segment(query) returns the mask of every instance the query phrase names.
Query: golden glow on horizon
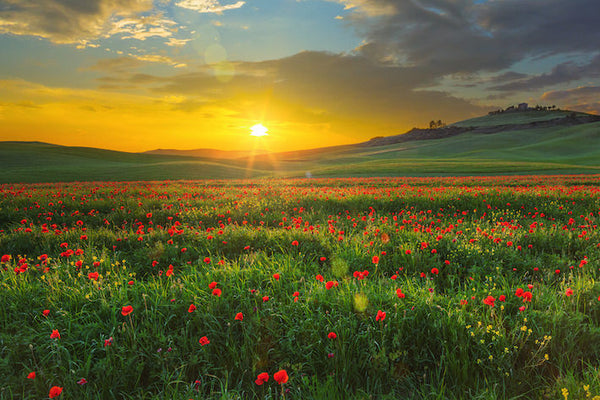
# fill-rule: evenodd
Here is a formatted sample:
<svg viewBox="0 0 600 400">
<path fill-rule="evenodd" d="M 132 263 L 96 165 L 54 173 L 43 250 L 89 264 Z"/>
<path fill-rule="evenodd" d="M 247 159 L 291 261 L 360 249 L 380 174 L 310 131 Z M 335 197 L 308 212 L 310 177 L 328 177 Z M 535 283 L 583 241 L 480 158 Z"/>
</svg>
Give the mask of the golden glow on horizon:
<svg viewBox="0 0 600 400">
<path fill-rule="evenodd" d="M 250 136 L 260 137 L 269 135 L 268 134 L 268 128 L 267 128 L 261 124 L 256 124 L 250 128 L 251 132 Z"/>
</svg>

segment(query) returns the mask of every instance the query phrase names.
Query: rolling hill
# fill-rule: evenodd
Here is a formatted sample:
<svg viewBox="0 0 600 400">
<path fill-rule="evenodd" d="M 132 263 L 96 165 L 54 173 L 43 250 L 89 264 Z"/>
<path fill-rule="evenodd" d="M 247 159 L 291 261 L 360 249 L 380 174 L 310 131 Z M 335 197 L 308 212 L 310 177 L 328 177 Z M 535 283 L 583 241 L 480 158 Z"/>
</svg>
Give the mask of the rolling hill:
<svg viewBox="0 0 600 400">
<path fill-rule="evenodd" d="M 71 147 L 35 142 L 0 142 L 0 183 L 117 180 L 220 179 L 268 177 L 297 177 L 400 176 L 583 173 L 600 173 L 600 116 L 564 111 L 530 111 L 485 116 L 455 123 L 448 127 L 437 129 L 414 129 L 404 134 L 377 138 L 358 144 L 252 156 L 239 152 L 226 152 L 204 149 L 187 151 L 167 150 L 138 153 L 130 153 L 82 147 Z"/>
</svg>

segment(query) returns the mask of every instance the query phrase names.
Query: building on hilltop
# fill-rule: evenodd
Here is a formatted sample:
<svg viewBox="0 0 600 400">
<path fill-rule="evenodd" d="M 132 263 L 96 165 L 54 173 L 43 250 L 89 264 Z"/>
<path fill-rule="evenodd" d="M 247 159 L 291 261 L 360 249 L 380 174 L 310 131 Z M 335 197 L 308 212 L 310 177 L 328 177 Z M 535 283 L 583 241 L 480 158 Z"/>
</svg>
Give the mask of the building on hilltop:
<svg viewBox="0 0 600 400">
<path fill-rule="evenodd" d="M 526 103 L 521 103 L 519 104 L 518 105 L 518 111 L 527 111 L 528 109 L 528 104 Z"/>
</svg>

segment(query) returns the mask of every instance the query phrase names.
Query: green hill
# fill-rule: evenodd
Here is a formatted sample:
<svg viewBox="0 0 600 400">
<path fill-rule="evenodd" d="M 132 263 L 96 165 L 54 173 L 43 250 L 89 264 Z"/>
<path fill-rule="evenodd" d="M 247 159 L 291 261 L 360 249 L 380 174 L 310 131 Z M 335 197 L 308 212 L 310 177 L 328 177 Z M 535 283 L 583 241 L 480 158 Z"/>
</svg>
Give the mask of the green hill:
<svg viewBox="0 0 600 400">
<path fill-rule="evenodd" d="M 206 156 L 200 157 L 158 154 L 129 153 L 82 147 L 69 147 L 36 142 L 0 142 L 0 183 L 108 180 L 224 179 L 235 178 L 275 177 L 398 176 L 528 174 L 580 173 L 600 173 L 600 118 L 590 115 L 565 111 L 532 111 L 527 112 L 490 115 L 459 122 L 446 129 L 432 130 L 414 130 L 406 134 L 385 137 L 358 144 L 230 159 Z"/>
</svg>

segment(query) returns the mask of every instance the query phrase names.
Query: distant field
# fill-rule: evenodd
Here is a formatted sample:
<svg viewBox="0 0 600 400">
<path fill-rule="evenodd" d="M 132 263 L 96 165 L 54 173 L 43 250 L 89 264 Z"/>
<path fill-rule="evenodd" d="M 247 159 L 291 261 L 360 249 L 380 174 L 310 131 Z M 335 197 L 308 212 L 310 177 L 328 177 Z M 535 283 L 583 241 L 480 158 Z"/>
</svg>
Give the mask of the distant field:
<svg viewBox="0 0 600 400">
<path fill-rule="evenodd" d="M 401 143 L 379 146 L 360 144 L 230 159 L 168 155 L 127 153 L 88 148 L 67 147 L 38 143 L 0 142 L 0 182 L 109 181 L 203 179 L 237 179 L 267 177 L 285 177 L 413 176 L 575 173 L 595 173 L 600 171 L 600 122 L 575 125 L 562 125 L 515 130 L 507 130 L 495 133 L 466 133 L 440 139 L 407 141 Z M 471 126 L 492 126 L 521 124 L 561 117 L 570 113 L 557 111 L 547 112 L 540 111 L 486 116 L 461 122 L 456 125 Z"/>
</svg>

